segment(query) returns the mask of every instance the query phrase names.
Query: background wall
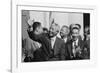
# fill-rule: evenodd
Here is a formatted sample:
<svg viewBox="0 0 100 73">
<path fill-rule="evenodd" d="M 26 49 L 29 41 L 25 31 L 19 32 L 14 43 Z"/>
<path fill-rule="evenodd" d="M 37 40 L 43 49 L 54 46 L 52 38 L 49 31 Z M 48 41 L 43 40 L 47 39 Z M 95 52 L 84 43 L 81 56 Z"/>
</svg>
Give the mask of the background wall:
<svg viewBox="0 0 100 73">
<path fill-rule="evenodd" d="M 60 25 L 60 28 L 64 25 L 70 26 L 70 24 L 76 24 L 77 23 L 81 25 L 81 29 L 80 33 L 82 37 L 83 35 L 83 25 L 84 27 L 83 22 L 83 13 L 73 13 L 69 12 L 71 13 L 59 12 L 52 12 L 38 11 L 25 11 L 27 10 L 24 11 L 23 9 L 22 14 L 22 35 L 23 39 L 27 37 L 28 36 L 27 31 L 27 27 L 28 29 L 27 25 L 26 21 L 28 21 L 26 20 L 30 18 L 32 20 L 41 22 L 42 26 L 48 28 L 49 29 L 51 23 L 54 19 L 54 22 Z"/>
<path fill-rule="evenodd" d="M 29 11 L 29 15 L 31 20 L 33 20 L 41 22 L 41 23 L 43 27 L 47 27 L 48 29 L 49 23 L 49 12 L 37 11 Z"/>
<path fill-rule="evenodd" d="M 23 11 L 22 12 L 22 19 L 21 17 L 22 21 L 22 37 L 24 40 L 27 36 L 28 38 L 27 30 L 28 26 L 26 22 L 26 20 L 27 22 L 30 17 L 29 15 L 29 11 L 25 10 Z"/>
</svg>

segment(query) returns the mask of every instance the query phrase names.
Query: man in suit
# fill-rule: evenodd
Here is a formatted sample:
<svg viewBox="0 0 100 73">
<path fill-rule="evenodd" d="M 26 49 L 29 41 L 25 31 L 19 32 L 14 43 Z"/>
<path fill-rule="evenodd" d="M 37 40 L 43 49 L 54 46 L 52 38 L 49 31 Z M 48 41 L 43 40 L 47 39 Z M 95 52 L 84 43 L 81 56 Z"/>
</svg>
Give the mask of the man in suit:
<svg viewBox="0 0 100 73">
<path fill-rule="evenodd" d="M 64 25 L 63 25 L 60 31 L 60 35 L 62 40 L 64 40 L 65 46 L 65 51 L 66 59 L 67 61 L 70 57 L 70 55 L 66 46 L 67 46 L 67 42 L 70 41 L 71 37 L 70 39 L 69 33 L 70 31 L 68 26 Z"/>
<path fill-rule="evenodd" d="M 61 39 L 57 37 L 58 32 L 59 34 L 59 29 L 60 29 L 59 25 L 55 23 L 51 24 L 49 31 L 50 40 L 51 42 L 51 46 L 52 48 L 51 49 L 52 53 L 50 59 L 48 60 L 52 61 L 63 60 L 65 59 L 65 48 L 64 41 Z"/>
<path fill-rule="evenodd" d="M 50 43 L 46 36 L 44 35 L 43 30 L 43 29 L 40 22 L 34 22 L 32 26 L 33 27 L 33 31 L 32 32 L 28 32 L 29 34 L 29 36 L 32 40 L 37 42 L 41 44 L 41 47 L 38 49 L 34 51 L 34 61 L 37 61 L 35 62 L 40 61 L 48 61 L 49 57 L 50 57 L 50 53 L 51 47 Z"/>
<path fill-rule="evenodd" d="M 74 59 L 78 60 L 76 59 L 82 59 L 82 52 L 83 46 L 83 42 L 79 34 L 80 33 L 80 29 L 77 27 L 73 27 L 71 31 L 71 40 L 67 42 L 66 47 L 67 47 L 70 58 L 71 59 L 76 60 Z"/>
</svg>

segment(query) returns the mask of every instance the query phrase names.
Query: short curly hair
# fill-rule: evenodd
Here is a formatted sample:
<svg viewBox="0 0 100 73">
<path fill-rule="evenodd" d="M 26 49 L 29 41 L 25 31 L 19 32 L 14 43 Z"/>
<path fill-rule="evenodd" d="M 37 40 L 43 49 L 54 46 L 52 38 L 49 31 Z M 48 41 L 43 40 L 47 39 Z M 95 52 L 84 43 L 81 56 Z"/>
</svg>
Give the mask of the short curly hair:
<svg viewBox="0 0 100 73">
<path fill-rule="evenodd" d="M 33 28 L 33 33 L 35 31 L 37 27 L 41 26 L 41 23 L 39 22 L 34 22 L 32 26 Z"/>
</svg>

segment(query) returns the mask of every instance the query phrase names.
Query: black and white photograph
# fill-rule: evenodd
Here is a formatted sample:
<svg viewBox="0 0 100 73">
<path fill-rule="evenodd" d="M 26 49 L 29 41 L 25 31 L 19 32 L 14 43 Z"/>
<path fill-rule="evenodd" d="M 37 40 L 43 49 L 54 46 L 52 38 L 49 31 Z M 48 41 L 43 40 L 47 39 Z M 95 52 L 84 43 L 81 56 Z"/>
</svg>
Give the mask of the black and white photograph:
<svg viewBox="0 0 100 73">
<path fill-rule="evenodd" d="M 0 29 L 1 29 L 0 41 L 1 41 L 0 45 L 1 53 L 0 51 L 1 56 L 0 65 L 0 73 L 10 73 L 8 72 L 15 73 L 100 73 L 100 44 L 99 46 L 100 40 L 100 11 L 100 4 L 99 0 L 48 0 L 1 0 L 0 5 L 1 9 L 0 13 L 1 23 Z"/>
<path fill-rule="evenodd" d="M 49 61 L 47 62 L 58 61 L 64 61 L 81 60 L 88 60 L 92 59 L 90 57 L 91 53 L 90 51 L 92 47 L 90 49 L 90 17 L 91 17 L 90 13 L 78 12 L 72 12 L 56 11 L 52 11 L 34 10 L 21 10 L 21 39 L 22 43 L 21 48 L 21 61 L 22 63 L 31 62 L 44 62 Z"/>
<path fill-rule="evenodd" d="M 28 3 L 24 3 L 26 4 L 21 4 L 13 5 L 12 24 L 13 24 L 12 27 L 12 71 L 13 73 L 16 72 L 16 73 L 23 72 L 28 72 L 33 71 L 31 72 L 44 71 L 59 70 L 63 69 L 63 70 L 79 68 L 83 68 L 94 67 L 96 64 L 97 55 L 96 57 L 97 52 L 97 49 L 95 45 L 93 44 L 96 44 L 96 12 L 95 8 L 87 6 L 67 5 L 54 4 L 48 5 L 37 4 L 37 5 L 33 3 L 32 4 Z"/>
</svg>

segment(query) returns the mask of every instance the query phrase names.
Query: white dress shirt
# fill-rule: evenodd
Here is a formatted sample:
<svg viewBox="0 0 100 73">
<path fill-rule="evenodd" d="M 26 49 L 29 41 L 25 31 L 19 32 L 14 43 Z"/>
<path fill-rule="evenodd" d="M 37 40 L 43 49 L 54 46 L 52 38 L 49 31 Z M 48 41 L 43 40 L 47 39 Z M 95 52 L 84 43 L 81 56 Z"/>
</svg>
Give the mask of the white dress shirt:
<svg viewBox="0 0 100 73">
<path fill-rule="evenodd" d="M 53 50 L 53 48 L 55 43 L 56 37 L 56 36 L 52 38 L 51 39 L 51 44 Z"/>
<path fill-rule="evenodd" d="M 78 46 L 78 38 L 77 40 L 73 42 L 73 48 L 75 44 L 76 45 Z"/>
<path fill-rule="evenodd" d="M 75 58 L 76 54 L 76 50 L 75 45 L 78 46 L 78 39 L 72 43 L 73 47 L 72 51 Z"/>
<path fill-rule="evenodd" d="M 67 37 L 63 39 L 66 44 L 67 41 Z"/>
</svg>

